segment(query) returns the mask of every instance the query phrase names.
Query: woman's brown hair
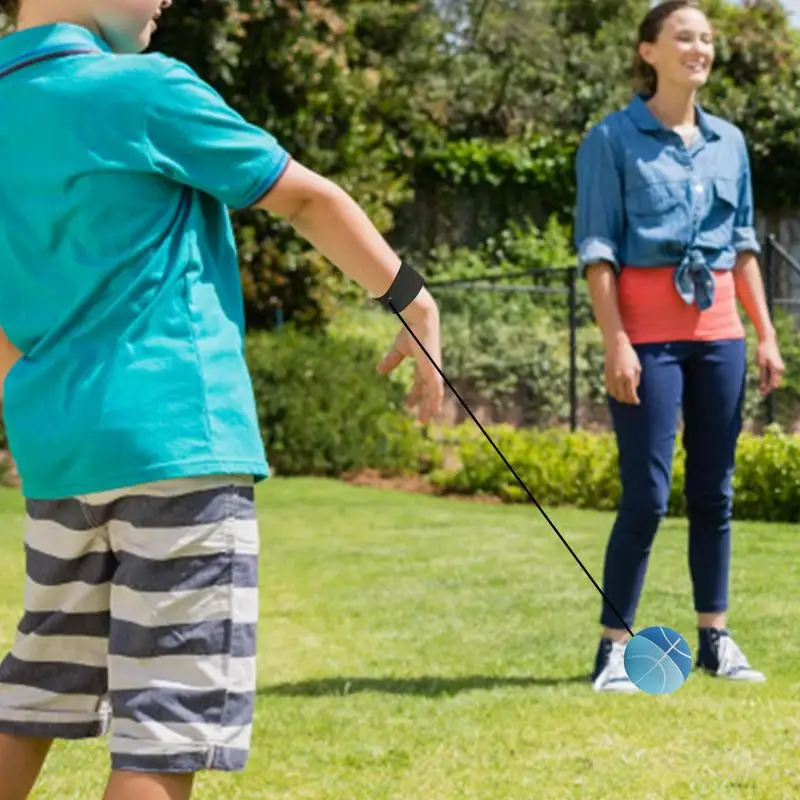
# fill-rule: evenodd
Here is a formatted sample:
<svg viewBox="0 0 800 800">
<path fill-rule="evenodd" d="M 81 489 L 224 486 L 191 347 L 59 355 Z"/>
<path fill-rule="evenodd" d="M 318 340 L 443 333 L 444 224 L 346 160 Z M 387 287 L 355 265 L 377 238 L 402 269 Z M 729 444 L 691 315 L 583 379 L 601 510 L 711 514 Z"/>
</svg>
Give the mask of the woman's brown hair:
<svg viewBox="0 0 800 800">
<path fill-rule="evenodd" d="M 636 48 L 633 71 L 637 90 L 649 95 L 653 95 L 657 87 L 657 76 L 655 70 L 639 55 L 639 45 L 643 43 L 655 43 L 659 36 L 668 17 L 677 11 L 684 9 L 700 9 L 697 0 L 668 0 L 652 8 L 640 23 Z"/>
</svg>

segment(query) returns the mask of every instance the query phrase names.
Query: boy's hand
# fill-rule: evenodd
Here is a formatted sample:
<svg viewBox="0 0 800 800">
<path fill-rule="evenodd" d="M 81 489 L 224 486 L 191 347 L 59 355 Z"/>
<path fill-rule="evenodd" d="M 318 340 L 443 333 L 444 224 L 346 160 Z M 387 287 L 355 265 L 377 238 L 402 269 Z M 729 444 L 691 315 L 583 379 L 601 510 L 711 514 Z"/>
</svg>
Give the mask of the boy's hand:
<svg viewBox="0 0 800 800">
<path fill-rule="evenodd" d="M 343 272 L 375 298 L 382 296 L 391 285 L 401 261 L 360 207 L 342 188 L 295 161 L 291 161 L 282 175 L 256 206 L 283 218 L 306 240 Z M 387 374 L 398 367 L 407 357 L 417 361 L 414 383 L 408 398 L 409 406 L 418 406 L 418 418 L 425 423 L 441 410 L 444 380 L 406 328 L 402 328 L 392 348 L 378 366 L 379 373 Z M 441 352 L 438 309 L 431 295 L 424 289 L 400 315 L 437 365 L 441 363 Z"/>
<path fill-rule="evenodd" d="M 393 371 L 408 357 L 416 360 L 414 382 L 407 398 L 409 408 L 418 407 L 418 420 L 424 424 L 428 422 L 441 410 L 444 392 L 444 380 L 430 359 L 441 368 L 441 346 L 438 308 L 424 289 L 423 294 L 401 314 L 423 347 L 424 351 L 405 327 L 400 330 L 390 350 L 378 365 L 378 373 L 386 375 Z"/>
</svg>

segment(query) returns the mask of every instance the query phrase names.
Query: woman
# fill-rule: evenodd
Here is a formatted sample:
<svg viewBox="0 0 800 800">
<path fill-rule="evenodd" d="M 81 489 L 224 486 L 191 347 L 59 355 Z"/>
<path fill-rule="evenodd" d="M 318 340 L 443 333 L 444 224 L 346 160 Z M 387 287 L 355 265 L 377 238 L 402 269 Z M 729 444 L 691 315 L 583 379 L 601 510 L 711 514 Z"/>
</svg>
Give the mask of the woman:
<svg viewBox="0 0 800 800">
<path fill-rule="evenodd" d="M 626 108 L 609 115 L 587 133 L 577 156 L 576 244 L 605 348 L 605 380 L 619 453 L 622 497 L 606 551 L 601 635 L 592 680 L 596 691 L 637 691 L 625 673 L 623 658 L 627 627 L 632 627 L 654 536 L 667 508 L 678 416 L 682 410 L 686 466 L 685 489 L 689 523 L 689 561 L 699 638 L 696 666 L 718 677 L 748 681 L 766 680 L 749 662 L 726 629 L 731 531 L 731 480 L 741 419 L 746 367 L 745 332 L 737 310 L 737 297 L 757 332 L 761 394 L 777 388 L 784 368 L 767 307 L 757 260 L 759 249 L 754 229 L 750 168 L 746 144 L 738 128 L 701 110 L 695 94 L 707 80 L 714 54 L 711 24 L 691 0 L 671 0 L 651 9 L 640 26 L 635 69 L 643 87 Z"/>
</svg>

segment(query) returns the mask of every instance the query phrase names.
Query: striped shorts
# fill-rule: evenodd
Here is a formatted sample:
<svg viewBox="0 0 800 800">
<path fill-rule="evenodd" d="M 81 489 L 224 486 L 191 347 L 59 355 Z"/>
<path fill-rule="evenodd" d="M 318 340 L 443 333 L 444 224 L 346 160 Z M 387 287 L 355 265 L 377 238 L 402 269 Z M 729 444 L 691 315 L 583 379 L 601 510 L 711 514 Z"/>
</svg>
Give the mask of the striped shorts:
<svg viewBox="0 0 800 800">
<path fill-rule="evenodd" d="M 249 753 L 255 691 L 256 628 L 258 617 L 257 567 L 259 544 L 252 479 L 243 477 L 212 477 L 164 481 L 57 501 L 27 500 L 25 607 L 12 649 L 0 665 L 0 732 L 44 738 L 75 739 L 108 735 L 112 769 L 156 773 L 187 773 L 206 770 L 242 771 Z"/>
</svg>

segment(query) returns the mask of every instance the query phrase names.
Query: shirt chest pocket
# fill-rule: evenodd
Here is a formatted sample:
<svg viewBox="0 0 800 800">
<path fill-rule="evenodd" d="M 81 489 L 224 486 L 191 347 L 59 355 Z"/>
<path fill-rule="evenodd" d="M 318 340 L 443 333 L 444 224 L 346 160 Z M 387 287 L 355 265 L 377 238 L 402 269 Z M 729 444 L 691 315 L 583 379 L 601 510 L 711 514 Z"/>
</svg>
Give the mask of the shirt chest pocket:
<svg viewBox="0 0 800 800">
<path fill-rule="evenodd" d="M 736 208 L 738 204 L 738 194 L 737 181 L 729 178 L 718 178 L 713 179 L 713 185 L 715 200 L 724 207 L 724 211 L 730 212 Z"/>
<path fill-rule="evenodd" d="M 735 179 L 717 177 L 709 181 L 709 193 L 708 204 L 703 215 L 700 237 L 703 244 L 710 247 L 719 248 L 727 247 L 731 244 L 733 233 L 734 223 L 739 201 L 738 185 Z"/>
<path fill-rule="evenodd" d="M 625 200 L 626 212 L 631 219 L 653 222 L 655 217 L 668 217 L 678 212 L 681 207 L 685 206 L 685 200 L 680 186 L 665 182 L 645 184 L 630 190 L 627 194 Z"/>
</svg>

